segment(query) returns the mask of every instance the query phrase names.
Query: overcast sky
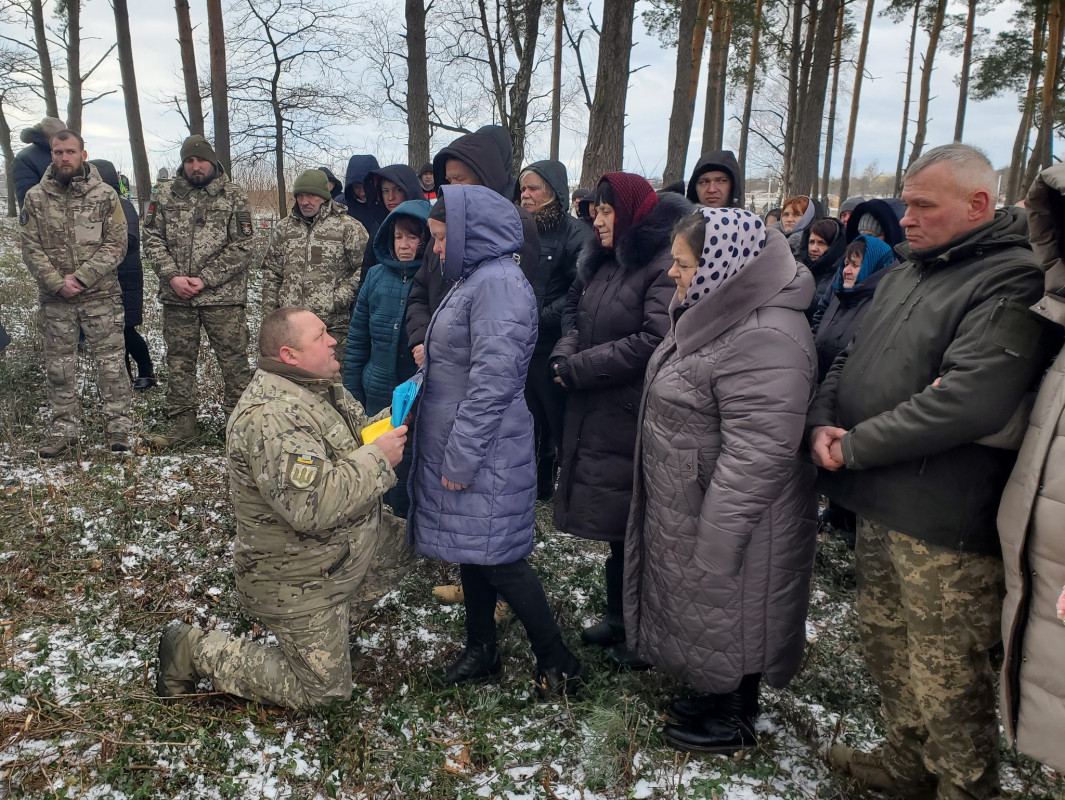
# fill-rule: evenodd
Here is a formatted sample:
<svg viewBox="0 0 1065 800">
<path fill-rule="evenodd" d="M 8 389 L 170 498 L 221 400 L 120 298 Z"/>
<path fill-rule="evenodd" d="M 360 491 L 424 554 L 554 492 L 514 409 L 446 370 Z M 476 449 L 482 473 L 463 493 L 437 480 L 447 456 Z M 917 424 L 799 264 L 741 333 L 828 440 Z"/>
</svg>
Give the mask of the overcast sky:
<svg viewBox="0 0 1065 800">
<path fill-rule="evenodd" d="M 176 143 L 184 135 L 181 118 L 160 100 L 183 92 L 174 8 L 170 0 L 137 0 L 129 5 L 144 128 L 153 172 L 176 162 Z M 875 161 L 883 172 L 893 172 L 898 152 L 909 28 L 905 23 L 897 26 L 878 16 L 871 36 L 853 165 L 856 174 Z M 675 53 L 645 31 L 637 19 L 631 67 L 648 66 L 632 75 L 627 106 L 628 118 L 624 169 L 653 177 L 662 174 L 674 76 Z M 983 148 L 997 168 L 1007 166 L 1019 118 L 1015 96 L 968 105 L 965 141 Z M 122 97 L 120 91 L 85 108 L 83 128 L 90 157 L 108 158 L 129 174 L 132 170 Z M 954 82 L 961 60 L 942 50 L 937 59 L 932 88 L 933 101 L 927 143 L 931 147 L 952 140 L 958 92 Z M 375 152 L 382 164 L 406 159 L 405 146 L 393 136 L 382 136 L 374 120 L 366 119 L 344 132 L 345 153 Z M 87 67 L 114 39 L 113 17 L 107 0 L 85 0 L 83 15 L 83 62 Z M 854 71 L 851 67 L 840 82 L 848 86 L 846 97 L 841 95 L 832 175 L 839 176 Z M 572 181 L 578 178 L 585 137 L 564 129 L 560 157 L 567 163 Z M 200 73 L 208 69 L 206 50 L 206 13 L 204 0 L 190 0 L 193 22 L 196 27 Z M 113 56 L 94 74 L 90 89 L 119 88 L 118 62 Z M 999 3 L 994 10 L 978 21 L 993 32 L 1006 27 L 1017 4 L 1010 1 Z M 691 168 L 699 154 L 705 73 L 701 81 L 687 167 Z M 548 157 L 548 132 L 545 127 L 527 146 L 527 161 Z M 739 135 L 734 122 L 726 131 L 726 146 L 737 146 Z M 24 119 L 32 124 L 43 115 L 43 105 Z M 353 42 L 361 41 L 357 30 L 344 37 Z M 344 164 L 339 158 L 333 169 L 343 175 Z M 394 3 L 401 18 L 403 4 L 397 0 L 383 0 Z M 564 74 L 563 81 L 574 81 L 574 74 Z M 28 35 L 8 28 L 8 35 Z M 66 99 L 60 86 L 61 111 Z M 915 70 L 915 97 L 920 70 Z M 594 69 L 594 56 L 584 59 Z M 447 143 L 447 134 L 440 135 L 440 144 Z M 887 2 L 877 0 L 878 11 Z M 592 11 L 598 16 L 598 1 Z M 923 54 L 923 36 L 918 51 Z"/>
</svg>

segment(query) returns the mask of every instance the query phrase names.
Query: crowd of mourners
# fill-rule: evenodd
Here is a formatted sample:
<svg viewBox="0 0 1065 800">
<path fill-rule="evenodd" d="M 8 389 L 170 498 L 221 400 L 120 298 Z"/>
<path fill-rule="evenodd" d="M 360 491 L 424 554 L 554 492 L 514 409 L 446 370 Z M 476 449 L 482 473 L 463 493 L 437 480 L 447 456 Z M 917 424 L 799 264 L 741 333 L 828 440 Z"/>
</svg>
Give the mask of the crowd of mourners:
<svg viewBox="0 0 1065 800">
<path fill-rule="evenodd" d="M 419 169 L 352 155 L 343 182 L 327 167 L 303 171 L 294 182 L 292 212 L 275 227 L 259 264 L 249 200 L 202 135 L 186 138 L 175 177 L 160 182 L 140 223 L 112 163 L 87 160 L 81 135 L 48 118 L 22 135 L 29 146 L 15 160 L 23 258 L 39 289 L 51 435 L 36 452 L 51 459 L 82 447 L 76 389 L 79 339 L 95 358 L 108 449 L 124 454 L 134 448 L 130 394 L 165 381 L 168 427 L 128 455 L 201 444 L 197 364 L 205 331 L 223 375 L 226 453 L 235 518 L 234 574 L 242 606 L 270 629 L 276 645 L 175 621 L 160 636 L 157 690 L 164 698 L 193 694 L 209 679 L 215 690 L 301 710 L 347 699 L 352 691 L 351 627 L 421 556 L 459 565 L 460 585 L 436 588 L 441 599 L 465 606 L 465 643 L 457 659 L 428 672 L 438 687 L 493 680 L 502 672 L 497 623 L 512 613 L 525 629 L 535 661 L 535 691 L 545 700 L 579 692 L 587 673 L 531 565 L 537 500 L 552 503 L 557 530 L 607 544 L 602 614 L 578 634 L 585 648 L 604 648 L 618 670 L 658 669 L 689 687 L 669 703 L 662 739 L 681 751 L 730 754 L 756 745 L 760 685 L 784 688 L 801 668 L 818 526 L 842 534 L 854 550 L 859 626 L 865 662 L 882 696 L 884 744 L 872 753 L 834 744 L 829 763 L 859 782 L 907 798 L 993 798 L 1001 795 L 993 652 L 1002 643 L 1001 723 L 1014 746 L 1061 771 L 1065 762 L 1065 357 L 1059 357 L 1065 313 L 1065 165 L 1043 171 L 1021 206 L 998 207 L 996 172 L 982 152 L 958 142 L 928 150 L 907 169 L 901 199 L 845 198 L 835 217 L 811 196 L 789 197 L 763 217 L 744 207 L 743 175 L 731 151 L 703 153 L 688 180 L 659 191 L 637 174 L 611 171 L 590 188 L 572 190 L 564 164 L 550 159 L 516 166 L 506 130 L 492 125 L 457 138 Z M 141 335 L 141 251 L 159 279 L 167 373 L 157 377 Z M 247 275 L 262 268 L 262 317 L 256 370 L 248 366 Z M 409 381 L 419 389 L 413 412 L 394 418 L 394 392 Z"/>
</svg>

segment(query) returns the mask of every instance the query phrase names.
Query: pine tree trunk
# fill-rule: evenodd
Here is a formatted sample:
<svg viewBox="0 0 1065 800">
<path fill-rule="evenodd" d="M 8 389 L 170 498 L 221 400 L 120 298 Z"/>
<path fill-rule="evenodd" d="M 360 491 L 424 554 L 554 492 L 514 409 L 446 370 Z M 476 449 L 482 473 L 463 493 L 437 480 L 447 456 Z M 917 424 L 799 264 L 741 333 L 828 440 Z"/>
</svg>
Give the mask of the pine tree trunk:
<svg viewBox="0 0 1065 800">
<path fill-rule="evenodd" d="M 42 0 L 30 0 L 34 31 L 34 40 L 41 72 L 42 92 L 45 101 L 46 115 L 59 119 L 57 98 L 47 38 L 47 31 L 45 26 Z"/>
<path fill-rule="evenodd" d="M 190 134 L 205 135 L 205 126 L 196 63 L 189 4 L 188 0 L 176 0 L 175 5 L 179 34 L 178 39 L 181 56 Z"/>
<path fill-rule="evenodd" d="M 828 126 L 826 136 L 823 176 L 821 184 L 822 202 L 827 214 L 830 208 L 830 188 L 832 157 L 833 151 L 837 105 L 839 78 L 841 67 L 841 52 L 845 15 L 845 6 L 841 1 L 838 18 L 832 69 L 832 77 L 830 95 L 830 108 L 828 118 Z"/>
<path fill-rule="evenodd" d="M 212 102 L 212 118 L 214 130 L 214 149 L 226 173 L 232 177 L 231 148 L 228 101 L 228 88 L 224 27 L 221 0 L 207 0 Z M 283 174 L 278 188 L 284 188 Z M 283 155 L 279 150 L 278 159 L 280 164 Z"/>
<path fill-rule="evenodd" d="M 580 185 L 594 188 L 603 174 L 621 169 L 623 164 L 625 109 L 629 77 L 629 59 L 632 46 L 632 29 L 635 0 L 604 0 L 602 33 L 600 38 L 595 95 L 589 119 L 587 144 L 584 152 Z"/>
<path fill-rule="evenodd" d="M 917 122 L 913 147 L 910 154 L 908 164 L 912 164 L 922 153 L 927 132 L 930 100 L 931 80 L 937 48 L 943 27 L 947 0 L 938 0 L 936 11 L 931 30 L 929 32 L 929 40 L 922 66 L 922 73 Z"/>
<path fill-rule="evenodd" d="M 414 171 L 430 160 L 431 138 L 429 119 L 429 95 L 427 73 L 426 32 L 426 12 L 423 0 L 405 0 L 405 11 L 407 54 L 407 90 L 406 94 L 408 141 L 408 163 Z"/>
<path fill-rule="evenodd" d="M 792 169 L 792 194 L 812 194 L 817 181 L 821 134 L 821 127 L 828 84 L 833 38 L 841 0 L 825 0 L 818 13 L 804 103 L 801 106 L 803 117 L 798 126 Z"/>
<path fill-rule="evenodd" d="M 112 0 L 116 25 L 116 35 L 119 62 L 130 143 L 133 160 L 139 210 L 142 215 L 150 199 L 152 184 L 143 131 L 132 49 L 127 0 Z"/>
<path fill-rule="evenodd" d="M 3 108 L 3 98 L 0 96 L 0 148 L 3 154 L 5 168 L 6 200 L 6 217 L 17 217 L 18 211 L 13 172 L 14 153 L 11 143 L 11 130 Z"/>
<path fill-rule="evenodd" d="M 901 197 L 904 173 L 903 168 L 905 161 L 913 71 L 916 48 L 916 39 L 922 0 L 915 0 L 908 53 L 908 61 L 904 95 L 903 114 L 899 153 L 897 164 L 894 197 Z"/>
<path fill-rule="evenodd" d="M 792 163 L 800 94 L 800 63 L 802 59 L 802 18 L 803 0 L 792 0 L 791 38 L 788 65 L 788 87 L 787 116 L 785 128 L 784 155 L 782 169 L 782 188 L 785 195 L 790 184 L 790 171 Z"/>
<path fill-rule="evenodd" d="M 753 100 L 759 56 L 759 48 L 763 0 L 757 0 L 749 61 L 745 99 L 740 126 L 740 141 L 738 158 L 740 173 L 746 175 L 746 163 L 748 144 L 748 136 L 753 105 Z"/>
<path fill-rule="evenodd" d="M 80 133 L 82 126 L 83 103 L 82 84 L 80 69 L 80 0 L 68 0 L 66 5 L 68 94 L 67 121 L 67 127 L 71 130 Z"/>
<path fill-rule="evenodd" d="M 1034 17 L 1033 44 L 1031 66 L 1026 94 L 1023 105 L 1021 118 L 1015 140 L 1007 183 L 1006 201 L 1011 204 L 1017 202 L 1026 190 L 1023 183 L 1028 154 L 1027 149 L 1033 121 L 1038 82 L 1042 69 L 1042 53 L 1045 45 L 1047 19 L 1044 6 L 1037 6 Z"/>
<path fill-rule="evenodd" d="M 861 90 L 864 77 L 865 61 L 868 49 L 869 37 L 872 24 L 875 0 L 867 0 L 867 3 L 856 69 L 855 84 L 853 94 L 839 190 L 839 196 L 841 204 L 848 197 L 850 188 L 850 177 Z M 907 81 L 907 98 L 909 84 Z"/>
<path fill-rule="evenodd" d="M 963 136 L 966 107 L 971 68 L 973 42 L 978 0 L 968 0 L 968 6 L 961 72 L 959 78 L 959 99 L 954 136 L 954 140 L 960 142 Z"/>
<path fill-rule="evenodd" d="M 723 136 L 727 64 L 731 29 L 731 0 L 714 0 L 711 30 L 710 55 L 708 63 L 708 77 L 702 141 L 702 152 L 721 149 Z"/>
<path fill-rule="evenodd" d="M 694 94 L 691 78 L 693 63 L 701 62 L 702 42 L 697 55 L 694 46 L 698 14 L 701 0 L 682 0 L 680 11 L 674 89 L 667 144 L 667 158 L 662 180 L 665 185 L 683 178 L 694 112 Z M 696 71 L 696 88 L 698 79 Z"/>
<path fill-rule="evenodd" d="M 1022 189 L 1026 192 L 1041 170 L 1049 166 L 1052 162 L 1054 127 L 1054 106 L 1061 75 L 1060 65 L 1061 61 L 1060 55 L 1065 31 L 1061 7 L 1064 0 L 1055 0 L 1047 6 L 1046 60 L 1040 97 L 1039 122 L 1036 138 L 1022 182 Z"/>
</svg>

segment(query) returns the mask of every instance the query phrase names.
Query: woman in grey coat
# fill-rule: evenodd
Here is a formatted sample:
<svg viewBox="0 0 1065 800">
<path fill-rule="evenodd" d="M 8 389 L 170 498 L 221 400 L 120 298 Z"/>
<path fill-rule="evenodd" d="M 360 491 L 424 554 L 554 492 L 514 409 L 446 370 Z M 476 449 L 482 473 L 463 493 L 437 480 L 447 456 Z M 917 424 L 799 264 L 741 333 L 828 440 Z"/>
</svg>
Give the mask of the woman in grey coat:
<svg viewBox="0 0 1065 800">
<path fill-rule="evenodd" d="M 665 741 L 683 751 L 731 753 L 753 744 L 759 680 L 781 688 L 795 675 L 802 657 L 816 526 L 813 465 L 800 458 L 807 406 L 816 388 L 817 360 L 805 313 L 815 289 L 811 274 L 792 257 L 786 237 L 743 209 L 701 209 L 675 227 L 670 273 L 678 287 L 670 307 L 671 329 L 649 361 L 640 413 L 633 498 L 626 537 L 624 611 L 628 644 L 643 658 L 693 687 L 699 695 L 674 699 L 670 710 L 679 721 L 664 728 Z"/>
</svg>

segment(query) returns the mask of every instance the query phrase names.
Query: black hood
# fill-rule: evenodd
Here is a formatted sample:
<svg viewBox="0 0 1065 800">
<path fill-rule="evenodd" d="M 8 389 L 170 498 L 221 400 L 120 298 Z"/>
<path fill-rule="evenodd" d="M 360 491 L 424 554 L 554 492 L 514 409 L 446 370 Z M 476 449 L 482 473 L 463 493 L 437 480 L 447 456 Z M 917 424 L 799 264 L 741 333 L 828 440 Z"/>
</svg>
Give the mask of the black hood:
<svg viewBox="0 0 1065 800">
<path fill-rule="evenodd" d="M 509 199 L 517 197 L 517 179 L 514 171 L 512 139 L 508 131 L 502 126 L 493 124 L 481 127 L 476 133 L 488 136 L 494 144 L 499 152 L 504 171 L 508 178 L 508 184 L 502 194 Z"/>
<path fill-rule="evenodd" d="M 344 184 L 328 167 L 320 166 L 316 169 L 323 172 L 327 176 L 327 180 L 333 183 L 335 187 L 332 192 L 332 198 L 339 200 L 343 198 L 344 190 Z"/>
<path fill-rule="evenodd" d="M 107 160 L 98 159 L 88 161 L 97 169 L 102 181 L 110 186 L 119 195 L 119 199 L 125 215 L 127 223 L 128 235 L 135 239 L 140 239 L 139 219 L 133 204 L 121 194 L 119 175 L 113 163 Z"/>
<path fill-rule="evenodd" d="M 799 252 L 799 260 L 808 267 L 816 280 L 820 282 L 826 275 L 834 274 L 842 259 L 848 243 L 843 225 L 837 218 L 825 217 L 837 226 L 836 234 L 823 255 L 815 261 L 810 260 L 808 252 L 809 239 L 811 231 L 811 226 L 807 226 L 801 233 L 801 240 Z"/>
<path fill-rule="evenodd" d="M 744 208 L 743 177 L 740 173 L 739 164 L 733 152 L 729 150 L 718 151 L 709 151 L 701 155 L 688 182 L 686 196 L 691 202 L 698 204 L 699 200 L 696 190 L 696 184 L 699 176 L 708 171 L 721 171 L 727 173 L 731 178 L 732 185 L 729 203 L 729 207 Z"/>
<path fill-rule="evenodd" d="M 118 193 L 120 193 L 120 184 L 117 170 L 111 161 L 100 159 L 89 160 L 89 163 L 96 167 L 102 180 Z"/>
<path fill-rule="evenodd" d="M 377 160 L 373 155 L 352 155 L 349 160 L 344 181 L 344 196 L 349 205 L 359 202 L 351 191 L 351 186 L 356 184 L 362 185 L 369 172 L 379 167 Z"/>
<path fill-rule="evenodd" d="M 566 168 L 562 162 L 554 160 L 541 160 L 527 166 L 522 171 L 532 171 L 540 175 L 552 190 L 561 207 L 565 210 L 569 204 L 568 174 Z"/>
<path fill-rule="evenodd" d="M 884 233 L 884 241 L 892 247 L 906 241 L 905 233 L 901 227 L 900 221 L 905 212 L 905 204 L 896 198 L 867 200 L 857 205 L 852 212 L 847 222 L 846 235 L 848 243 L 854 240 L 859 234 L 858 221 L 866 214 L 871 214 L 879 223 Z"/>
<path fill-rule="evenodd" d="M 405 164 L 393 164 L 387 166 L 373 169 L 369 171 L 363 182 L 367 203 L 376 206 L 383 206 L 380 189 L 381 180 L 388 180 L 402 188 L 406 195 L 406 200 L 419 200 L 426 199 L 418 177 L 410 167 Z"/>
<path fill-rule="evenodd" d="M 513 201 L 515 181 L 507 172 L 498 146 L 491 135 L 486 132 L 479 131 L 458 138 L 437 153 L 433 160 L 434 180 L 438 186 L 446 185 L 446 162 L 450 159 L 457 159 L 466 164 L 477 177 L 481 184 Z"/>
</svg>

